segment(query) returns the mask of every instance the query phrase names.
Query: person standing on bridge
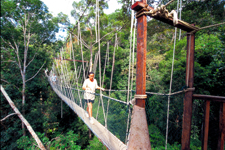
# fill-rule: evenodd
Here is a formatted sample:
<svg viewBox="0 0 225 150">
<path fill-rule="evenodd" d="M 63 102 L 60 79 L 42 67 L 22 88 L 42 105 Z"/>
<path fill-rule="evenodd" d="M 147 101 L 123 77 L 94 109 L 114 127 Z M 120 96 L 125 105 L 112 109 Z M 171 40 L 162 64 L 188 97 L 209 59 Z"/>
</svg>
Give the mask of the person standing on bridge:
<svg viewBox="0 0 225 150">
<path fill-rule="evenodd" d="M 97 84 L 97 80 L 95 79 L 94 78 L 94 74 L 93 72 L 89 72 L 88 77 L 89 75 L 89 78 L 85 80 L 83 84 L 82 89 L 85 90 L 84 97 L 84 98 L 87 102 L 87 112 L 85 112 L 86 117 L 89 117 L 90 121 L 91 124 L 95 123 L 94 122 L 92 115 L 92 105 L 94 102 L 95 96 L 94 92 L 95 94 L 95 89 L 103 90 L 104 91 L 105 89 L 98 86 Z"/>
</svg>

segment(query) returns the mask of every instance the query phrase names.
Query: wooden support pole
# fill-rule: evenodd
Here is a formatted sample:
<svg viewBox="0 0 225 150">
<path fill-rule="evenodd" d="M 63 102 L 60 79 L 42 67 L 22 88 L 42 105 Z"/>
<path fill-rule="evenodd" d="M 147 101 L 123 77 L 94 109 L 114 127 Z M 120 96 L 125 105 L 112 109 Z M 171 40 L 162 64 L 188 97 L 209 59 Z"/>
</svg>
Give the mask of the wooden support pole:
<svg viewBox="0 0 225 150">
<path fill-rule="evenodd" d="M 225 102 L 224 102 L 220 104 L 220 109 L 219 116 L 220 114 L 219 118 L 220 116 L 219 121 L 219 132 L 218 145 L 217 150 L 224 150 L 225 134 Z"/>
<path fill-rule="evenodd" d="M 147 96 L 145 96 L 146 88 L 146 59 L 147 39 L 147 16 L 145 15 L 141 15 L 137 20 L 137 55 L 136 84 L 136 105 L 134 105 L 131 120 L 130 132 L 127 146 L 128 150 L 132 150 L 136 149 L 140 150 L 141 149 L 150 150 L 151 148 L 150 140 L 149 135 L 147 122 L 145 108 L 145 100 Z M 132 7 L 133 10 L 135 10 L 135 7 L 139 7 L 137 2 Z M 142 0 L 143 3 L 146 4 L 146 0 Z"/>
<path fill-rule="evenodd" d="M 207 150 L 208 142 L 208 138 L 209 124 L 210 109 L 210 101 L 208 100 L 205 101 L 204 116 L 203 131 L 202 146 L 202 150 Z"/>
<path fill-rule="evenodd" d="M 193 92 L 194 91 L 187 91 L 185 94 L 183 107 L 184 107 L 183 115 L 182 134 L 182 140 L 181 138 L 182 146 L 181 150 L 189 150 L 190 148 L 190 141 L 191 129 L 192 111 L 192 104 L 193 96 L 192 98 Z M 195 39 L 195 35 L 193 34 L 188 34 L 187 37 L 187 50 L 186 75 L 186 86 L 190 87 L 188 88 L 193 88 L 194 80 L 194 55 Z"/>
</svg>

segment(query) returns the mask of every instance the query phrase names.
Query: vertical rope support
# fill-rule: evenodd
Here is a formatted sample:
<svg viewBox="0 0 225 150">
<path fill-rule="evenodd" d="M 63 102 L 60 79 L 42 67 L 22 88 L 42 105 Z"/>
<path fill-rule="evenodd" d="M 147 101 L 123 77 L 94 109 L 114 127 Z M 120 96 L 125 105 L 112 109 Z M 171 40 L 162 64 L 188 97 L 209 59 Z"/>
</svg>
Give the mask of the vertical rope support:
<svg viewBox="0 0 225 150">
<path fill-rule="evenodd" d="M 62 64 L 64 64 L 64 67 L 62 67 L 63 76 L 64 78 L 65 92 L 65 96 L 69 98 L 70 100 L 71 98 L 71 94 L 69 90 L 69 84 L 68 73 L 67 66 L 64 60 Z M 70 106 L 73 106 L 71 104 L 71 100 L 70 102 Z M 65 72 L 68 74 L 63 73 Z M 63 47 L 62 50 L 63 52 Z"/>
<path fill-rule="evenodd" d="M 101 55 L 100 40 L 100 28 L 99 13 L 99 1 L 98 3 L 98 41 L 99 55 L 99 77 L 100 87 L 102 85 L 101 82 Z M 107 124 L 106 121 L 105 113 L 103 100 L 102 97 L 102 92 L 100 89 L 100 99 L 102 103 L 103 115 L 104 115 L 105 125 Z"/>
<path fill-rule="evenodd" d="M 78 86 L 78 79 L 77 74 L 76 65 L 75 61 L 74 61 L 73 61 L 75 73 L 75 77 L 76 83 L 75 83 L 77 87 L 77 89 L 79 89 Z M 79 90 L 77 90 L 79 99 L 80 100 L 81 108 L 82 106 L 82 101 L 80 95 Z M 73 59 L 75 60 L 75 58 L 73 48 L 73 44 L 72 47 L 72 51 Z M 80 68 L 81 68 L 81 67 L 80 66 Z"/>
<path fill-rule="evenodd" d="M 106 65 L 107 59 L 107 55 L 109 48 L 109 42 L 107 42 L 107 47 L 105 59 L 104 69 L 103 74 L 103 81 L 101 86 L 102 88 L 104 84 L 104 80 Z M 106 122 L 105 126 L 107 129 L 107 123 L 108 109 L 109 108 L 108 105 L 107 103 L 106 117 Z M 108 102 L 109 104 L 109 100 L 108 98 Z"/>
<path fill-rule="evenodd" d="M 78 46 L 80 41 L 81 41 L 80 36 L 80 23 L 78 19 L 78 37 L 77 35 L 78 41 Z"/>
<path fill-rule="evenodd" d="M 127 100 L 128 103 L 129 99 L 129 92 L 130 88 L 129 90 L 130 84 L 130 74 L 131 60 L 131 54 L 132 44 L 132 40 L 133 26 L 134 16 L 134 12 L 135 11 L 131 10 L 131 23 L 130 38 L 130 46 L 129 61 L 129 66 L 128 81 L 128 85 Z M 132 6 L 134 1 L 135 0 L 132 0 Z"/>
<path fill-rule="evenodd" d="M 177 27 L 175 27 L 175 32 L 174 43 L 173 56 L 172 63 L 171 74 L 170 85 L 169 94 L 170 94 L 171 94 L 172 85 L 173 75 L 174 63 L 175 53 L 176 41 Z M 166 139 L 165 146 L 165 150 L 167 150 L 168 138 L 168 133 L 169 119 L 170 102 L 170 95 L 169 95 L 168 98 L 167 113 L 167 119 L 166 134 Z M 179 4 L 179 0 L 178 0 L 177 5 L 177 9 L 178 11 Z"/>
<path fill-rule="evenodd" d="M 133 24 L 134 20 L 134 12 L 135 11 L 131 10 L 131 23 L 130 38 L 130 48 L 129 63 L 129 67 L 128 82 L 127 100 L 128 108 L 128 112 L 127 125 L 126 134 L 125 141 L 127 144 L 128 134 L 129 123 L 130 113 L 130 105 L 128 103 L 130 97 L 130 101 L 132 98 L 132 89 L 133 83 L 131 83 L 131 85 L 130 84 L 130 75 L 131 59 L 132 56 L 132 78 L 131 82 L 134 82 L 133 81 L 133 64 L 132 49 L 132 44 L 133 30 L 134 22 Z M 134 43 L 135 39 L 133 39 L 133 52 L 134 50 L 134 45 L 135 45 Z M 129 92 L 130 88 L 129 87 L 131 86 L 131 96 Z M 132 5 L 134 4 L 134 0 L 132 0 Z M 134 36 L 135 34 L 135 28 L 134 30 Z M 136 23 L 136 18 L 135 21 Z"/>
<path fill-rule="evenodd" d="M 63 118 L 63 103 L 61 99 L 61 118 Z"/>
<path fill-rule="evenodd" d="M 107 57 L 108 55 L 107 54 L 109 50 L 109 42 L 107 42 L 107 46 L 105 58 L 104 68 L 103 75 L 103 81 L 101 87 L 103 87 L 104 83 L 105 70 L 106 70 Z"/>
<path fill-rule="evenodd" d="M 117 32 L 115 35 L 115 42 L 113 56 L 112 68 L 111 73 L 110 86 L 109 92 L 109 96 L 110 98 L 112 83 L 113 74 L 114 70 L 115 58 L 115 50 L 117 46 L 118 42 L 117 44 Z M 107 111 L 106 116 L 107 114 L 106 119 L 107 119 L 109 107 L 109 103 L 110 101 L 108 98 L 107 107 Z"/>
<path fill-rule="evenodd" d="M 97 28 L 98 16 L 97 17 L 98 7 L 98 0 L 96 0 L 96 12 L 95 19 L 96 17 L 95 23 L 95 27 L 96 39 L 96 43 L 98 41 L 97 37 L 98 39 Z"/>
<path fill-rule="evenodd" d="M 181 20 L 182 7 L 182 0 L 180 0 L 180 11 L 179 9 L 180 13 L 179 18 Z M 181 28 L 179 31 L 179 41 L 181 38 Z"/>
</svg>

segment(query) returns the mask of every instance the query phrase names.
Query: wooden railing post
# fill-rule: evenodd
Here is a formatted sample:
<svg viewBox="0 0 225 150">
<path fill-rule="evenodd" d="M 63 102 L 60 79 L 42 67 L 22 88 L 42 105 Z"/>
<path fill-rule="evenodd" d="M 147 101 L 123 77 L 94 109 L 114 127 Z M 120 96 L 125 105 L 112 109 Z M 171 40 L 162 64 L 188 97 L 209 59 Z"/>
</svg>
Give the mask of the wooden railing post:
<svg viewBox="0 0 225 150">
<path fill-rule="evenodd" d="M 225 133 L 225 102 L 224 102 L 220 104 L 220 109 L 219 116 L 220 114 L 219 123 L 219 133 L 220 131 L 219 135 L 218 142 L 218 148 L 216 149 L 220 150 L 224 150 Z"/>
<path fill-rule="evenodd" d="M 182 150 L 189 150 L 190 148 L 190 143 L 191 127 L 192 113 L 192 109 L 193 91 L 187 91 L 185 94 L 183 110 L 183 115 L 182 134 Z M 190 87 L 188 88 L 193 88 L 194 80 L 194 61 L 195 39 L 195 35 L 193 34 L 188 34 L 187 37 L 187 50 L 186 75 L 186 86 Z"/>
<path fill-rule="evenodd" d="M 205 100 L 204 116 L 203 131 L 202 146 L 202 150 L 207 150 L 208 142 L 209 124 L 210 108 L 210 100 Z"/>
</svg>

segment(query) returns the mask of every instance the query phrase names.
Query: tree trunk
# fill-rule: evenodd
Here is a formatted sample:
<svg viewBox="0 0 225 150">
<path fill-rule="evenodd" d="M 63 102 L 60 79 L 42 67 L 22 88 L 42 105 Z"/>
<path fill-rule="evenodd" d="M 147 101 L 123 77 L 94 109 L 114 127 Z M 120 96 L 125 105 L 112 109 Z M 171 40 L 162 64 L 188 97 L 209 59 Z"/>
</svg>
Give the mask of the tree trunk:
<svg viewBox="0 0 225 150">
<path fill-rule="evenodd" d="M 26 85 L 25 80 L 25 75 L 24 73 L 22 77 L 23 83 L 22 96 L 22 113 L 24 117 L 25 115 L 25 107 L 24 109 L 25 105 L 25 86 L 26 88 L 25 83 Z M 26 133 L 25 129 L 24 124 L 22 121 L 22 126 L 23 136 L 26 136 Z"/>
<path fill-rule="evenodd" d="M 37 143 L 40 149 L 42 150 L 46 150 L 44 146 L 34 131 L 31 126 L 28 122 L 19 111 L 16 107 L 15 105 L 6 92 L 2 86 L 1 84 L 1 90 L 6 99 L 9 103 L 12 108 L 18 116 L 23 123 L 24 124 L 25 124 L 28 130 Z"/>
</svg>

